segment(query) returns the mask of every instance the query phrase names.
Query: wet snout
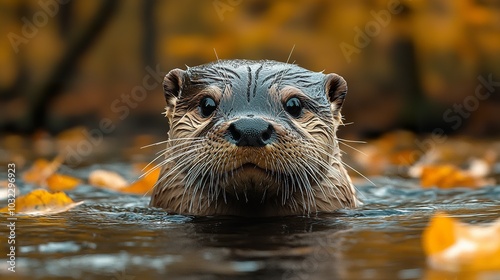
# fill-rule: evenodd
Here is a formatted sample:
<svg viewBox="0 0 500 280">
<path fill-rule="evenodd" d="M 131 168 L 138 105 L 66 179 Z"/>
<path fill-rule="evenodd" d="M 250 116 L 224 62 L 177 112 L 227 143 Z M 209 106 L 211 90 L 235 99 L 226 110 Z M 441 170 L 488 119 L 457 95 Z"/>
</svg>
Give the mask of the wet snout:
<svg viewBox="0 0 500 280">
<path fill-rule="evenodd" d="M 261 118 L 257 117 L 245 117 L 237 120 L 230 124 L 225 134 L 225 139 L 229 142 L 242 147 L 262 147 L 272 143 L 276 140 L 276 132 L 272 124 L 265 120 Z"/>
</svg>

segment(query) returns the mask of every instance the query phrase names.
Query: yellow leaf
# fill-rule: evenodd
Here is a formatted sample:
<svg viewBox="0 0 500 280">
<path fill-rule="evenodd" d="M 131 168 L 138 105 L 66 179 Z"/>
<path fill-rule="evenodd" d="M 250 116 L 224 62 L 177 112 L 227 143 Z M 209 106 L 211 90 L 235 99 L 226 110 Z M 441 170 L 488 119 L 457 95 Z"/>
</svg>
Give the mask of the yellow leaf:
<svg viewBox="0 0 500 280">
<path fill-rule="evenodd" d="M 85 135 L 84 132 L 88 131 L 86 127 L 82 126 L 78 126 L 65 130 L 58 134 L 56 138 L 59 140 L 68 141 L 81 141 L 85 139 Z"/>
<path fill-rule="evenodd" d="M 16 198 L 15 213 L 19 214 L 34 215 L 45 215 L 58 213 L 66 211 L 83 203 L 83 201 L 75 203 L 72 199 L 62 192 L 51 193 L 44 189 L 37 189 L 23 196 Z M 0 208 L 0 212 L 6 213 L 10 210 L 6 207 L 1 209 Z"/>
<path fill-rule="evenodd" d="M 144 195 L 151 191 L 158 178 L 160 174 L 160 168 L 155 168 L 157 169 L 151 169 L 145 173 L 145 175 L 141 178 L 127 187 L 120 190 L 122 192 L 126 193 L 130 193 Z"/>
<path fill-rule="evenodd" d="M 70 190 L 74 188 L 82 182 L 78 179 L 70 176 L 56 173 L 48 177 L 46 181 L 49 190 L 54 191 L 59 191 Z"/>
<path fill-rule="evenodd" d="M 397 151 L 393 152 L 393 153 L 388 155 L 390 163 L 394 165 L 409 166 L 415 163 L 419 158 L 419 154 L 417 150 L 409 149 L 403 149 L 405 150 Z"/>
<path fill-rule="evenodd" d="M 429 224 L 423 234 L 424 245 L 424 249 L 427 254 L 434 254 L 440 252 L 449 247 L 455 242 L 455 225 L 456 221 L 452 218 L 440 213 L 438 213 L 431 219 Z"/>
<path fill-rule="evenodd" d="M 479 187 L 487 184 L 486 181 L 475 177 L 460 169 L 452 165 L 434 165 L 430 166 L 425 166 L 422 168 L 421 179 L 421 186 L 426 187 L 436 186 L 440 188 L 468 187 Z"/>
<path fill-rule="evenodd" d="M 453 271 L 473 271 L 496 270 L 500 270 L 500 218 L 491 224 L 485 225 L 471 225 L 465 224 L 453 218 L 448 217 L 441 213 L 437 213 L 431 220 L 429 225 L 425 230 L 423 234 L 423 244 L 424 250 L 427 255 L 428 264 L 435 269 Z"/>
<path fill-rule="evenodd" d="M 122 176 L 115 172 L 103 170 L 95 170 L 90 173 L 89 178 L 89 184 L 96 186 L 111 189 L 115 189 L 113 190 L 124 188 L 129 184 L 127 182 Z"/>
</svg>

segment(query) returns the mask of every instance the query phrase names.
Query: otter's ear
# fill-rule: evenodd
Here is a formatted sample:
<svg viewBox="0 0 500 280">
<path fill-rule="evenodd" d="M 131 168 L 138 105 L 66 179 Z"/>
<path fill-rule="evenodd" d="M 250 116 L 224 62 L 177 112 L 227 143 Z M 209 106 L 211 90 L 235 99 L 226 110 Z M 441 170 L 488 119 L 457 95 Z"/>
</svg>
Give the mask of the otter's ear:
<svg viewBox="0 0 500 280">
<path fill-rule="evenodd" d="M 347 84 L 343 77 L 339 75 L 331 73 L 331 74 L 326 75 L 325 81 L 325 89 L 328 99 L 331 104 L 331 109 L 334 116 L 338 115 L 343 104 L 345 97 L 347 93 Z"/>
<path fill-rule="evenodd" d="M 170 130 L 172 124 L 172 120 L 175 107 L 176 101 L 180 96 L 182 90 L 183 82 L 184 84 L 185 71 L 178 69 L 173 69 L 166 75 L 163 81 L 163 86 L 165 98 L 167 104 L 165 110 L 165 115 L 168 120 L 168 124 L 167 131 L 171 131 Z"/>
<path fill-rule="evenodd" d="M 166 75 L 163 81 L 163 85 L 164 93 L 167 104 L 167 106 L 171 106 L 175 105 L 175 102 L 180 96 L 183 84 L 184 83 L 185 71 L 180 69 L 173 69 Z"/>
</svg>

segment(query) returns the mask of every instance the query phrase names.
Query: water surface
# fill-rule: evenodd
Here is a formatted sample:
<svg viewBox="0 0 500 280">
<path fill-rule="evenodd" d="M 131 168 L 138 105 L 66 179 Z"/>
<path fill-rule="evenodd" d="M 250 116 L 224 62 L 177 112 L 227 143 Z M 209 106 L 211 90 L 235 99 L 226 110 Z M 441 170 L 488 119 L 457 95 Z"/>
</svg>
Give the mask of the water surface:
<svg viewBox="0 0 500 280">
<path fill-rule="evenodd" d="M 398 179 L 373 178 L 377 186 L 358 184 L 365 205 L 355 210 L 344 210 L 315 217 L 295 217 L 256 219 L 229 217 L 212 217 L 200 218 L 168 214 L 162 210 L 147 207 L 150 198 L 113 192 L 84 185 L 68 193 L 76 201 L 85 200 L 84 204 L 67 212 L 43 217 L 25 217 L 18 219 L 16 228 L 17 256 L 16 273 L 7 272 L 5 261 L 0 264 L 1 279 L 118 279 L 283 279 L 474 279 L 475 275 L 457 275 L 428 270 L 421 244 L 421 234 L 433 212 L 441 210 L 470 223 L 490 222 L 499 217 L 500 185 L 474 190 L 467 189 L 441 190 L 420 188 L 416 182 Z M 482 279 L 500 279 L 500 272 L 481 275 Z M 75 171 L 81 175 L 97 167 L 91 166 Z M 18 188 L 24 193 L 32 188 L 21 183 Z M 0 232 L 3 241 L 9 235 L 3 227 Z M 115 164 L 109 167 L 120 169 L 123 164 Z"/>
</svg>

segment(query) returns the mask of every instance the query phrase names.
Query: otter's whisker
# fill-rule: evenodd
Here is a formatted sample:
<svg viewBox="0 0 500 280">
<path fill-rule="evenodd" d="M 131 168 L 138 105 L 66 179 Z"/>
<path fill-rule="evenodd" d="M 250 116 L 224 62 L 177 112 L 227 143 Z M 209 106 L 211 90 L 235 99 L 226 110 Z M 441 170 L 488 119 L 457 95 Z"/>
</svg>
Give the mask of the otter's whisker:
<svg viewBox="0 0 500 280">
<path fill-rule="evenodd" d="M 173 147 L 169 149 L 166 149 L 162 152 L 145 166 L 146 167 L 143 167 L 141 171 L 148 169 L 148 167 L 161 157 L 164 156 L 165 156 L 165 154 L 174 150 L 180 154 L 174 155 L 176 156 L 166 158 L 165 161 L 169 160 L 173 160 L 183 155 L 182 152 L 185 150 L 192 150 L 192 147 L 185 147 L 178 149 L 177 147 Z M 149 174 L 148 172 L 148 174 L 144 174 L 139 177 L 142 177 Z M 156 167 L 151 169 L 149 171 L 157 169 L 156 168 Z"/>
<path fill-rule="evenodd" d="M 180 167 L 182 168 L 180 169 L 186 169 L 182 166 L 184 166 L 186 161 L 188 160 L 181 160 L 180 165 L 179 164 L 177 168 L 171 169 L 164 174 L 160 176 L 156 183 L 153 185 L 152 189 L 157 187 L 161 183 L 163 186 L 168 185 L 176 179 L 179 174 L 181 174 L 180 172 L 176 174 L 177 175 L 172 178 L 171 178 L 166 182 L 162 182 Z M 168 158 L 158 164 L 153 168 L 150 170 L 153 170 L 166 165 L 167 164 L 171 164 L 172 160 L 172 158 Z M 184 155 L 186 155 L 193 152 L 194 151 L 192 150 L 186 153 L 181 153 L 177 156 L 174 157 L 180 157 Z M 194 150 L 195 153 L 197 151 L 195 150 Z M 185 157 L 188 158 L 190 157 Z"/>
<path fill-rule="evenodd" d="M 279 88 L 279 87 L 285 74 L 291 69 L 291 65 L 289 68 L 285 69 L 285 71 L 282 71 L 282 74 L 278 83 L 277 82 L 278 86 L 278 90 Z M 294 44 L 290 52 L 286 61 L 286 64 L 290 63 L 289 62 L 293 52 L 295 48 L 295 44 Z M 293 64 L 292 65 L 296 62 L 295 61 L 291 63 Z"/>
<path fill-rule="evenodd" d="M 147 174 L 144 174 L 140 176 L 142 177 L 146 175 L 147 175 L 163 165 L 167 163 L 175 160 L 179 158 L 194 152 L 193 148 L 186 148 L 188 147 L 177 150 L 178 154 L 177 154 L 173 156 L 167 157 L 154 167 L 149 169 Z M 145 169 L 153 163 L 154 162 L 151 162 L 143 169 Z M 198 150 L 202 148 L 197 148 Z M 157 157 L 157 158 L 161 156 L 161 155 Z"/>
<path fill-rule="evenodd" d="M 199 186 L 201 179 L 199 178 L 201 174 L 202 168 L 206 163 L 203 163 L 204 160 L 208 158 L 208 154 L 203 157 L 198 159 L 198 161 L 195 169 L 191 168 L 189 170 L 190 172 L 182 179 L 185 183 L 185 188 L 182 197 L 183 197 L 183 199 L 185 194 L 188 189 L 192 189 L 191 198 L 189 208 L 189 212 L 190 210 L 191 212 L 194 201 L 194 199 L 192 198 L 196 197 L 196 194 L 199 188 Z M 198 179 L 198 183 L 196 185 L 195 183 L 196 179 Z"/>
<path fill-rule="evenodd" d="M 339 142 L 357 143 L 358 144 L 367 144 L 367 142 L 366 141 L 356 140 L 346 139 L 337 137 L 336 140 L 337 138 Z"/>
<path fill-rule="evenodd" d="M 226 68 L 225 69 L 224 74 L 223 79 L 224 77 L 224 85 L 230 84 L 227 82 L 229 81 L 228 74 Z M 218 63 L 219 62 L 220 64 L 220 60 L 217 53 L 215 48 L 213 48 L 214 53 L 216 57 Z M 216 69 L 219 73 L 220 76 L 220 73 L 217 68 L 216 66 Z"/>
<path fill-rule="evenodd" d="M 345 145 L 347 147 L 351 148 L 351 149 L 360 153 L 365 156 L 369 156 L 367 154 L 360 150 L 352 146 L 341 141 L 339 141 L 339 143 Z"/>
<path fill-rule="evenodd" d="M 308 159 L 314 162 L 312 163 L 314 163 L 318 164 L 327 170 L 329 170 L 328 174 L 334 174 L 335 172 L 331 166 L 327 165 L 313 157 L 312 157 Z M 329 188 L 331 193 L 335 196 L 337 200 L 343 208 L 345 207 L 342 201 L 343 200 L 339 198 L 337 194 L 338 189 L 339 188 L 335 187 L 333 188 Z M 335 186 L 338 184 L 334 184 L 330 179 L 321 172 L 316 173 L 325 181 L 331 186 Z M 324 195 L 324 191 L 322 185 L 322 184 L 318 183 L 318 185 L 323 193 Z"/>
<path fill-rule="evenodd" d="M 183 138 L 169 139 L 157 142 L 140 147 L 140 149 L 142 149 L 152 147 L 159 145 L 168 143 L 173 141 L 180 140 L 203 140 L 203 138 L 197 137 L 187 137 Z"/>
</svg>

